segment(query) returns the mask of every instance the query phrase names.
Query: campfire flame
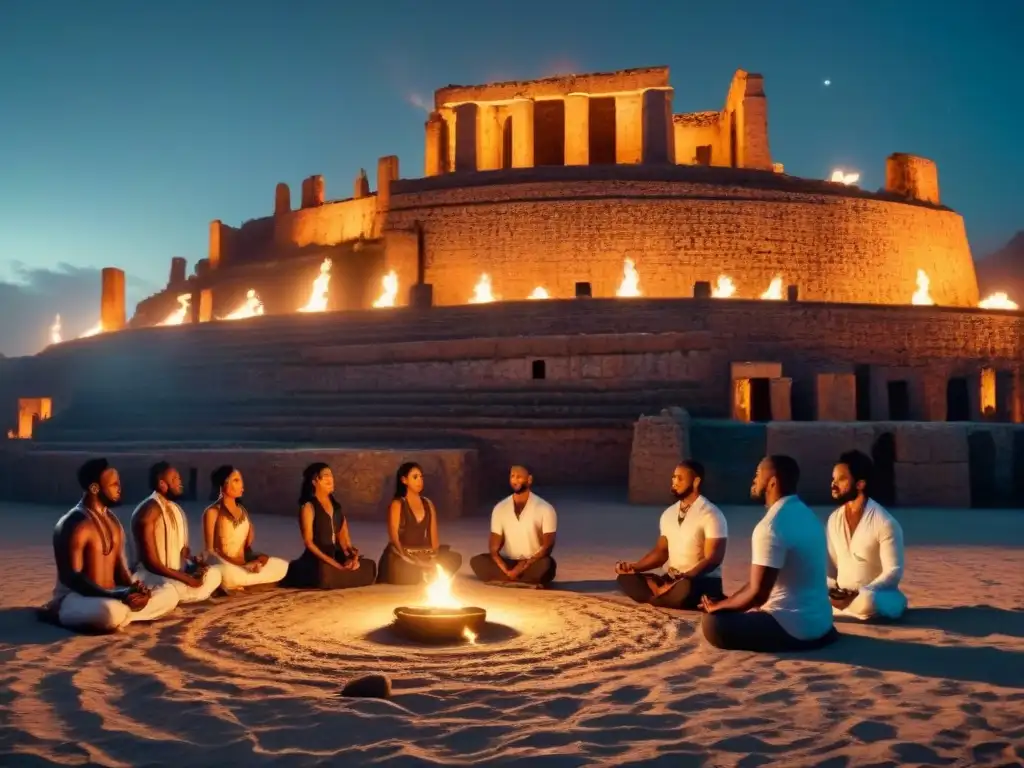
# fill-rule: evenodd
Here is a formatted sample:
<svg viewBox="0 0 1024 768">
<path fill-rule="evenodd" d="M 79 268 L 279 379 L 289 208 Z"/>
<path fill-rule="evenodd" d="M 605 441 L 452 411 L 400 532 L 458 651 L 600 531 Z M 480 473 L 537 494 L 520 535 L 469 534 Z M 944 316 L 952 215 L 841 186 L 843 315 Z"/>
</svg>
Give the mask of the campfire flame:
<svg viewBox="0 0 1024 768">
<path fill-rule="evenodd" d="M 783 300 L 783 278 L 777 275 L 772 279 L 768 288 L 761 296 L 760 298 L 764 300 Z"/>
<path fill-rule="evenodd" d="M 544 287 L 537 286 L 527 298 L 533 300 L 546 299 L 550 298 L 549 294 Z"/>
<path fill-rule="evenodd" d="M 736 291 L 736 287 L 731 278 L 725 275 L 720 275 L 717 279 L 716 283 L 712 290 L 711 296 L 714 298 L 728 298 L 733 296 Z"/>
<path fill-rule="evenodd" d="M 474 288 L 473 296 L 470 298 L 469 303 L 474 304 L 493 303 L 496 299 L 492 291 L 492 284 L 490 276 L 484 272 L 481 276 Z"/>
<path fill-rule="evenodd" d="M 917 269 L 916 282 L 917 289 L 912 296 L 911 304 L 925 306 L 934 304 L 929 292 L 930 279 L 923 269 Z"/>
<path fill-rule="evenodd" d="M 395 307 L 399 284 L 397 273 L 393 268 L 382 279 L 382 293 L 372 304 L 373 308 L 391 307 Z"/>
<path fill-rule="evenodd" d="M 320 267 L 319 274 L 313 282 L 310 296 L 305 305 L 298 309 L 299 313 L 322 312 L 327 311 L 328 301 L 328 289 L 331 277 L 330 273 L 332 264 L 331 258 L 325 258 Z"/>
<path fill-rule="evenodd" d="M 245 301 L 237 308 L 227 315 L 218 319 L 225 320 L 232 320 L 245 319 L 257 316 L 262 316 L 264 313 L 264 307 L 257 293 L 253 288 L 247 291 Z"/>
<path fill-rule="evenodd" d="M 1005 310 L 1015 310 L 1019 309 L 1018 304 L 1011 300 L 1006 292 L 999 291 L 991 294 L 979 302 L 979 308 Z"/>
<path fill-rule="evenodd" d="M 451 590 L 453 575 L 448 574 L 442 566 L 437 563 L 435 579 L 427 583 L 425 607 L 456 609 L 463 607 L 461 603 L 456 599 Z M 467 627 L 463 629 L 462 636 L 471 644 L 475 644 L 477 635 Z"/>
<path fill-rule="evenodd" d="M 634 262 L 631 258 L 624 259 L 623 278 L 616 292 L 616 297 L 638 297 L 642 295 L 639 286 L 639 275 Z"/>
<path fill-rule="evenodd" d="M 829 180 L 832 182 L 847 185 L 855 185 L 859 180 L 860 176 L 859 172 L 846 172 L 841 169 L 834 169 Z"/>
<path fill-rule="evenodd" d="M 162 321 L 157 325 L 166 326 L 180 325 L 185 323 L 190 308 L 191 294 L 182 294 L 177 297 L 178 308 L 172 312 Z"/>
<path fill-rule="evenodd" d="M 49 331 L 51 344 L 58 344 L 62 342 L 62 335 L 61 333 L 62 329 L 60 316 L 58 313 Z"/>
<path fill-rule="evenodd" d="M 79 338 L 83 338 L 90 337 L 103 333 L 104 331 L 102 324 L 102 321 L 98 322 L 92 327 L 80 335 Z"/>
</svg>

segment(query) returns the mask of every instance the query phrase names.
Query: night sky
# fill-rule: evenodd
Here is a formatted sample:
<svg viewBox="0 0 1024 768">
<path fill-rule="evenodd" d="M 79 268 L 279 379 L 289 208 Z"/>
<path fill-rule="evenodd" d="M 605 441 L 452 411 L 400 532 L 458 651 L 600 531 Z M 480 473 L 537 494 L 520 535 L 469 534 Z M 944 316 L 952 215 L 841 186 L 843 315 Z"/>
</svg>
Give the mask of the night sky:
<svg viewBox="0 0 1024 768">
<path fill-rule="evenodd" d="M 54 312 L 63 311 L 69 336 L 96 322 L 99 266 L 120 266 L 128 272 L 130 305 L 165 284 L 171 256 L 186 256 L 191 264 L 206 255 L 208 222 L 216 217 L 232 225 L 272 213 L 274 185 L 286 181 L 296 202 L 302 177 L 324 174 L 328 199 L 350 197 L 353 177 L 364 166 L 373 181 L 378 155 L 398 154 L 403 177 L 422 176 L 424 106 L 440 86 L 660 65 L 671 66 L 675 112 L 720 109 L 735 68 L 764 74 L 772 155 L 792 174 L 824 179 L 835 166 L 859 171 L 865 189 L 883 186 L 885 156 L 898 150 L 937 160 L 943 201 L 963 213 L 976 258 L 1000 246 L 1024 225 L 1024 160 L 1017 147 L 1023 117 L 1024 3 L 1016 1 L 966 3 L 774 0 L 705 3 L 560 0 L 407 0 L 375 3 L 262 0 L 93 0 L 4 0 L 0 12 L 0 282 L 0 353 L 36 352 Z"/>
</svg>

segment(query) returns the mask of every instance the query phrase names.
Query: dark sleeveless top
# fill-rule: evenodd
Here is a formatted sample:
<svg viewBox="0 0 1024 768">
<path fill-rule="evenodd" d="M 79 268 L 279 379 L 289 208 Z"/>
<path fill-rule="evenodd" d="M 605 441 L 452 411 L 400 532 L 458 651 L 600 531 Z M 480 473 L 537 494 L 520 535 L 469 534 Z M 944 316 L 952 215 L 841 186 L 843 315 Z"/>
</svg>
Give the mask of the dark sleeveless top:
<svg viewBox="0 0 1024 768">
<path fill-rule="evenodd" d="M 414 549 L 429 548 L 431 544 L 431 521 L 434 507 L 426 497 L 421 497 L 423 502 L 425 515 L 422 520 L 418 522 L 407 500 L 404 496 L 401 500 L 401 507 L 398 532 L 399 541 L 404 549 Z"/>
<path fill-rule="evenodd" d="M 310 502 L 314 510 L 313 529 L 313 541 L 323 553 L 334 556 L 336 548 L 336 532 L 344 525 L 345 517 L 340 508 L 332 509 L 330 513 L 325 509 L 318 499 L 314 498 Z"/>
</svg>

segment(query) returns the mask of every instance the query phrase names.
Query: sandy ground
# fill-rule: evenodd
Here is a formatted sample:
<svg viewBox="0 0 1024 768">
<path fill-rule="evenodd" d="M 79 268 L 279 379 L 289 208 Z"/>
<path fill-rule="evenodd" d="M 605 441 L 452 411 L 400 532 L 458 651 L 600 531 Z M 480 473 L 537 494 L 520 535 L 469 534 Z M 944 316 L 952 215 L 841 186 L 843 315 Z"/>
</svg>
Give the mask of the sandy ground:
<svg viewBox="0 0 1024 768">
<path fill-rule="evenodd" d="M 639 557 L 654 542 L 659 511 L 571 491 L 551 493 L 560 513 L 558 591 L 508 590 L 473 583 L 465 564 L 454 589 L 466 604 L 484 606 L 492 624 L 475 645 L 413 648 L 386 629 L 395 606 L 420 603 L 422 589 L 383 586 L 332 594 L 272 590 L 180 609 L 167 619 L 108 637 L 82 637 L 36 622 L 28 607 L 45 601 L 54 581 L 49 531 L 63 509 L 6 505 L 0 509 L 0 764 L 202 765 L 461 764 L 733 766 L 1022 765 L 1024 759 L 1024 511 L 899 510 L 908 543 L 906 588 L 913 610 L 899 626 L 841 625 L 843 640 L 827 650 L 803 655 L 767 656 L 716 651 L 703 643 L 695 616 L 628 604 L 614 593 L 612 565 L 616 559 Z M 746 578 L 750 535 L 760 509 L 726 508 L 732 532 L 725 571 L 728 590 Z M 263 550 L 291 558 L 301 549 L 293 519 L 257 517 L 257 541 Z M 388 701 L 342 699 L 337 692 L 352 676 L 379 671 L 392 675 L 396 694 Z M 486 519 L 445 524 L 441 537 L 468 557 L 486 547 Z M 354 541 L 365 554 L 377 557 L 385 541 L 382 525 L 353 523 Z"/>
</svg>

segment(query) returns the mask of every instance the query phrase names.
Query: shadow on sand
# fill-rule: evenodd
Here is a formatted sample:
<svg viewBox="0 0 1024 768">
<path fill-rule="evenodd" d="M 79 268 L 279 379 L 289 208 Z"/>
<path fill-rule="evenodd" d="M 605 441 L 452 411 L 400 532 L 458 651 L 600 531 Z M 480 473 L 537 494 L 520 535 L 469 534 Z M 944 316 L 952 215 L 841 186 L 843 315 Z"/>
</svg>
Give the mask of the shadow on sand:
<svg viewBox="0 0 1024 768">
<path fill-rule="evenodd" d="M 0 646 L 7 645 L 16 646 L 45 645 L 59 642 L 73 636 L 72 632 L 56 625 L 39 620 L 37 607 L 14 607 L 0 609 Z"/>
<path fill-rule="evenodd" d="M 377 644 L 394 647 L 419 648 L 444 648 L 469 647 L 465 640 L 443 641 L 428 643 L 420 643 L 409 639 L 394 629 L 393 623 L 368 632 L 364 637 L 368 640 Z M 505 642 L 520 636 L 520 632 L 513 628 L 506 625 L 487 621 L 476 640 L 476 645 L 484 645 Z"/>
<path fill-rule="evenodd" d="M 1024 638 L 1024 611 L 1014 611 L 982 605 L 944 608 L 924 608 L 908 610 L 900 624 L 907 627 L 933 628 L 949 633 L 968 637 L 981 638 L 993 635 L 1003 635 L 1018 638 Z"/>
<path fill-rule="evenodd" d="M 619 594 L 615 580 L 609 579 L 603 580 L 591 580 L 561 581 L 557 580 L 550 585 L 550 589 L 560 591 L 571 592 L 581 594 L 606 594 L 610 595 Z"/>
<path fill-rule="evenodd" d="M 818 651 L 785 653 L 780 658 L 833 662 L 863 669 L 904 673 L 927 677 L 988 684 L 1002 687 L 1024 689 L 1024 654 L 988 647 L 940 646 L 853 634 L 841 634 L 840 639 L 832 645 Z"/>
</svg>

